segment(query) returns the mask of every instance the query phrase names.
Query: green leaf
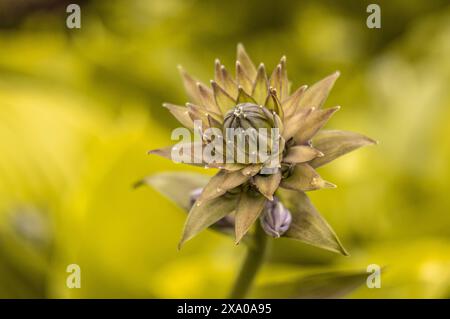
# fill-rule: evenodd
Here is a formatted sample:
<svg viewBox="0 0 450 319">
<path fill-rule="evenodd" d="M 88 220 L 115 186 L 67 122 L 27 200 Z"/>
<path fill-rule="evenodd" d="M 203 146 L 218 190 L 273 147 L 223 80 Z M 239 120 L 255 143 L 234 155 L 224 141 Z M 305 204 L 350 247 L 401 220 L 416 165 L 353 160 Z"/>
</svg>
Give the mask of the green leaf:
<svg viewBox="0 0 450 319">
<path fill-rule="evenodd" d="M 214 97 L 215 95 L 215 100 L 220 109 L 222 114 L 226 114 L 229 110 L 236 106 L 236 101 L 221 87 L 214 81 L 211 81 L 211 85 L 213 89 Z"/>
<path fill-rule="evenodd" d="M 209 112 L 218 113 L 222 112 L 221 111 L 217 105 L 215 100 L 215 96 L 213 92 L 210 88 L 203 84 L 199 82 L 197 85 L 200 97 L 202 102 L 201 105 Z"/>
<path fill-rule="evenodd" d="M 183 244 L 203 230 L 210 226 L 235 210 L 240 196 L 227 194 L 221 196 L 200 204 L 195 203 L 190 212 L 186 221 L 181 239 L 178 246 L 179 250 Z"/>
<path fill-rule="evenodd" d="M 282 101 L 287 98 L 289 94 L 288 89 L 288 82 L 286 66 L 286 58 L 287 57 L 283 56 L 280 61 L 280 62 L 275 69 L 274 69 L 270 78 L 270 87 L 274 88 L 275 89 L 280 100 L 281 101 Z"/>
<path fill-rule="evenodd" d="M 304 145 L 300 145 L 298 146 L 294 146 L 290 147 L 286 155 L 283 159 L 283 162 L 290 163 L 301 163 L 309 161 L 317 157 L 323 156 L 323 154 L 319 151 L 309 146 Z"/>
<path fill-rule="evenodd" d="M 203 187 L 208 183 L 210 176 L 188 172 L 166 172 L 153 175 L 145 178 L 135 184 L 135 188 L 147 184 L 177 204 L 180 207 L 189 212 L 191 206 L 190 201 L 190 194 L 194 189 Z"/>
<path fill-rule="evenodd" d="M 238 61 L 236 61 L 236 81 L 238 85 L 238 86 L 242 87 L 244 91 L 251 93 L 252 91 L 253 85 L 253 81 L 252 81 L 244 70 L 242 64 Z M 256 78 L 256 74 L 255 72 L 255 76 Z"/>
<path fill-rule="evenodd" d="M 202 194 L 198 200 L 198 204 L 204 202 L 220 196 L 224 194 L 229 190 L 234 188 L 242 184 L 248 180 L 250 176 L 242 174 L 242 172 L 240 171 L 227 172 L 226 170 L 221 170 L 214 176 L 210 180 L 203 190 Z"/>
<path fill-rule="evenodd" d="M 277 96 L 277 90 L 271 87 L 269 89 L 269 94 L 265 102 L 265 107 L 270 110 L 277 112 L 275 113 L 281 118 L 279 119 L 284 119 L 284 115 L 282 107 L 280 102 Z"/>
<path fill-rule="evenodd" d="M 213 168 L 220 168 L 224 164 L 214 162 L 210 163 L 206 162 L 203 156 L 203 142 L 181 142 L 174 145 L 168 146 L 162 148 L 151 150 L 147 153 L 153 155 L 157 155 L 173 161 L 172 152 L 176 151 L 178 155 L 180 155 L 183 164 L 195 166 L 199 166 Z M 186 150 L 186 162 L 184 157 Z"/>
<path fill-rule="evenodd" d="M 305 163 L 300 163 L 295 166 L 290 176 L 285 178 L 281 181 L 280 186 L 287 189 L 304 192 L 305 191 L 311 191 L 320 189 L 325 188 L 337 188 L 334 184 L 324 180 L 311 166 Z"/>
<path fill-rule="evenodd" d="M 219 60 L 216 60 L 215 65 L 215 80 L 219 86 L 221 86 L 224 90 L 230 96 L 234 99 L 236 99 L 237 95 L 237 84 L 232 77 L 228 72 L 225 67 L 225 66 L 221 64 Z"/>
<path fill-rule="evenodd" d="M 208 117 L 211 117 L 217 121 L 222 121 L 222 115 L 219 114 L 220 110 L 219 111 L 218 109 L 219 113 L 216 113 L 205 109 L 204 107 L 190 103 L 186 103 L 186 107 L 188 111 L 189 115 L 193 121 L 196 120 L 200 120 L 205 128 L 209 128 L 209 122 Z"/>
<path fill-rule="evenodd" d="M 308 244 L 347 256 L 349 255 L 340 242 L 337 236 L 331 227 L 315 208 L 305 193 L 301 192 L 284 191 L 280 191 L 280 196 L 284 205 L 286 205 L 292 214 L 292 222 L 290 227 L 286 233 L 283 236 L 299 240 Z"/>
<path fill-rule="evenodd" d="M 184 126 L 190 129 L 192 129 L 194 125 L 189 113 L 188 109 L 184 106 L 180 106 L 168 103 L 163 103 L 163 107 L 167 108 L 174 117 Z"/>
<path fill-rule="evenodd" d="M 281 101 L 282 103 L 283 110 L 285 114 L 285 117 L 290 117 L 294 114 L 297 109 L 297 107 L 303 95 L 307 88 L 307 87 L 308 86 L 304 85 L 300 87 L 296 90 L 296 91 L 284 100 Z"/>
<path fill-rule="evenodd" d="M 241 64 L 243 72 L 247 75 L 252 82 L 256 77 L 257 71 L 255 66 L 251 59 L 247 53 L 244 47 L 240 42 L 237 46 L 237 61 Z"/>
<path fill-rule="evenodd" d="M 304 124 L 306 117 L 312 112 L 313 108 L 301 108 L 303 109 L 298 109 L 291 115 L 287 117 L 285 115 L 284 120 L 284 129 L 282 134 L 283 138 L 287 141 L 295 135 L 298 131 Z"/>
<path fill-rule="evenodd" d="M 258 175 L 254 177 L 254 182 L 257 188 L 267 199 L 272 200 L 273 200 L 273 195 L 278 187 L 280 183 L 281 179 L 281 172 L 278 170 L 276 173 L 268 175 Z"/>
<path fill-rule="evenodd" d="M 323 153 L 324 157 L 317 158 L 310 162 L 310 165 L 315 168 L 322 166 L 347 153 L 366 145 L 377 144 L 377 142 L 361 134 L 347 131 L 335 130 L 322 130 L 313 138 L 312 142 L 314 147 Z"/>
<path fill-rule="evenodd" d="M 198 90 L 197 83 L 199 83 L 198 81 L 188 74 L 182 66 L 178 66 L 179 71 L 182 78 L 185 89 L 187 94 L 190 101 L 197 104 L 201 104 L 202 103 L 202 99 Z"/>
<path fill-rule="evenodd" d="M 236 243 L 239 243 L 244 236 L 255 221 L 256 221 L 263 209 L 266 201 L 266 198 L 258 192 L 250 190 L 242 193 L 236 212 L 235 217 L 235 221 Z"/>
<path fill-rule="evenodd" d="M 294 136 L 295 141 L 300 145 L 305 144 L 325 125 L 334 113 L 340 109 L 340 106 L 335 106 L 335 107 L 324 109 L 313 110 L 308 116 L 304 118 L 304 122 L 301 125 L 299 129 Z"/>
<path fill-rule="evenodd" d="M 340 73 L 337 71 L 309 87 L 303 95 L 297 108 L 305 108 L 314 107 L 319 108 L 323 105 L 331 90 L 337 78 L 339 77 Z"/>
<path fill-rule="evenodd" d="M 257 75 L 253 88 L 252 92 L 252 96 L 259 105 L 261 105 L 265 102 L 268 95 L 268 81 L 266 71 L 264 66 L 265 65 L 261 63 L 257 71 Z"/>
<path fill-rule="evenodd" d="M 256 288 L 254 298 L 306 298 L 310 299 L 315 298 L 319 299 L 328 298 L 341 298 L 355 290 L 365 283 L 368 275 L 366 271 L 334 271 L 330 272 L 304 275 L 285 282 L 267 284 Z"/>
<path fill-rule="evenodd" d="M 253 99 L 253 97 L 246 93 L 244 88 L 243 87 L 239 85 L 238 87 L 238 91 L 237 104 L 245 103 L 249 103 L 256 104 L 258 103 Z"/>
<path fill-rule="evenodd" d="M 259 173 L 263 166 L 263 164 L 250 164 L 241 170 L 241 174 L 242 174 L 245 176 L 250 177 L 254 176 Z"/>
</svg>

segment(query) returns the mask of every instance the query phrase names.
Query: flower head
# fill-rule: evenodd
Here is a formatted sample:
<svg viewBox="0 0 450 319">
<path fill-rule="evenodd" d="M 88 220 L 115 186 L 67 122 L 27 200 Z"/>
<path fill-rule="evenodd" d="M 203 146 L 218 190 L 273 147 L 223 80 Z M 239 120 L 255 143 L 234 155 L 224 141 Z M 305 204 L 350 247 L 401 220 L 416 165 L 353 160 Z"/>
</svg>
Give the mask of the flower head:
<svg viewBox="0 0 450 319">
<path fill-rule="evenodd" d="M 201 163 L 209 167 L 219 169 L 195 199 L 187 220 L 180 245 L 200 232 L 228 215 L 234 215 L 234 222 L 236 242 L 240 241 L 262 214 L 262 224 L 265 230 L 272 235 L 282 235 L 300 240 L 327 249 L 346 253 L 330 227 L 317 212 L 306 197 L 305 192 L 325 188 L 335 188 L 334 184 L 324 180 L 315 170 L 342 155 L 362 146 L 376 142 L 360 134 L 336 130 L 320 130 L 340 107 L 323 108 L 324 103 L 340 72 L 335 72 L 310 87 L 302 86 L 291 92 L 286 70 L 286 57 L 282 58 L 269 77 L 263 63 L 256 67 L 242 45 L 238 45 L 235 77 L 231 76 L 218 59 L 215 63 L 215 74 L 210 87 L 196 80 L 180 67 L 180 71 L 190 102 L 183 106 L 163 104 L 188 129 L 194 129 L 194 121 L 200 121 L 204 129 L 213 128 L 218 129 L 224 134 L 227 129 L 254 130 L 256 135 L 246 135 L 244 147 L 245 160 L 231 163 L 225 160 L 226 156 L 243 150 L 235 145 L 228 147 L 229 140 L 224 140 L 225 150 L 221 161 Z M 250 161 L 251 152 L 249 146 L 267 144 L 268 156 L 255 156 Z M 150 152 L 169 158 L 173 147 L 168 147 Z M 292 208 L 288 210 L 280 201 L 290 201 Z M 260 129 L 270 130 L 262 140 Z M 211 140 L 204 138 L 200 144 L 204 146 Z M 194 148 L 194 141 L 187 149 Z M 273 197 L 276 192 L 281 200 Z"/>
</svg>

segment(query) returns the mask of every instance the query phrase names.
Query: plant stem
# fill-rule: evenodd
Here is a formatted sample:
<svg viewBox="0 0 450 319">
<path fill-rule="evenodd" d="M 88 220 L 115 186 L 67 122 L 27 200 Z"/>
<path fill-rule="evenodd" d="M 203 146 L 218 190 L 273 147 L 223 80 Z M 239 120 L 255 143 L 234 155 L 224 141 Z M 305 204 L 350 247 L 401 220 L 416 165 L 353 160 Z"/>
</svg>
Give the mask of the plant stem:
<svg viewBox="0 0 450 319">
<path fill-rule="evenodd" d="M 238 276 L 235 282 L 232 290 L 230 294 L 230 298 L 234 299 L 238 299 L 245 298 L 261 266 L 264 259 L 266 253 L 267 243 L 267 236 L 262 228 L 258 223 L 256 226 L 253 242 L 249 244 L 246 256 L 242 265 Z"/>
</svg>

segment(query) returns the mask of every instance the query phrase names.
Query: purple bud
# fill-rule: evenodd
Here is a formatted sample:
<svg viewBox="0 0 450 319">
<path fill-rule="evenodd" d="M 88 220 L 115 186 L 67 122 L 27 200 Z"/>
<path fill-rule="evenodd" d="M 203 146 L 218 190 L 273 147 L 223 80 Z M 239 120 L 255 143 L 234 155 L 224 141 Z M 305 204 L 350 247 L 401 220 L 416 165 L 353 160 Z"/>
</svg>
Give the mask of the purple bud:
<svg viewBox="0 0 450 319">
<path fill-rule="evenodd" d="M 289 211 L 275 196 L 273 201 L 267 203 L 264 209 L 263 214 L 260 219 L 261 225 L 267 235 L 277 238 L 283 234 L 289 229 L 292 219 L 291 213 Z"/>
</svg>

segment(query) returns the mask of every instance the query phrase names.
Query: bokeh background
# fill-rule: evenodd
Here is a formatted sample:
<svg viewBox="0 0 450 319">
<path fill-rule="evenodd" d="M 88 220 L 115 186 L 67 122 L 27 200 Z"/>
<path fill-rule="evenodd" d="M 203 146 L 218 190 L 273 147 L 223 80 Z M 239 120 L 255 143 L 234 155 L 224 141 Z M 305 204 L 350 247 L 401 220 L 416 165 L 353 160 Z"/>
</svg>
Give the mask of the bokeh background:
<svg viewBox="0 0 450 319">
<path fill-rule="evenodd" d="M 284 239 L 274 242 L 269 260 L 258 279 L 259 283 L 277 278 L 293 278 L 299 274 L 346 270 L 365 270 L 368 264 L 383 265 L 381 289 L 369 289 L 363 285 L 346 296 L 352 298 L 450 298 L 450 292 L 450 7 L 447 0 L 418 0 L 376 1 L 381 7 L 382 29 L 366 28 L 366 1 L 250 1 L 140 0 L 80 1 L 82 28 L 69 30 L 65 25 L 67 0 L 0 0 L 0 298 L 116 298 L 225 297 L 245 250 L 223 235 L 208 230 L 190 242 L 179 253 L 176 248 L 185 217 L 185 212 L 150 188 L 133 190 L 131 186 L 136 180 L 156 172 L 195 169 L 146 155 L 147 150 L 171 144 L 170 133 L 178 124 L 161 105 L 163 101 L 182 104 L 187 100 L 175 65 L 180 64 L 204 82 L 213 76 L 213 61 L 217 56 L 232 70 L 236 44 L 243 41 L 252 58 L 272 69 L 283 54 L 287 55 L 289 75 L 294 85 L 311 84 L 336 70 L 342 73 L 325 105 L 341 105 L 342 109 L 326 127 L 359 131 L 380 141 L 379 145 L 352 153 L 321 169 L 322 176 L 338 185 L 337 189 L 310 193 L 313 201 L 338 234 L 352 257 L 344 257 Z M 81 266 L 81 289 L 67 289 L 66 284 L 66 266 L 73 263 Z"/>
</svg>

